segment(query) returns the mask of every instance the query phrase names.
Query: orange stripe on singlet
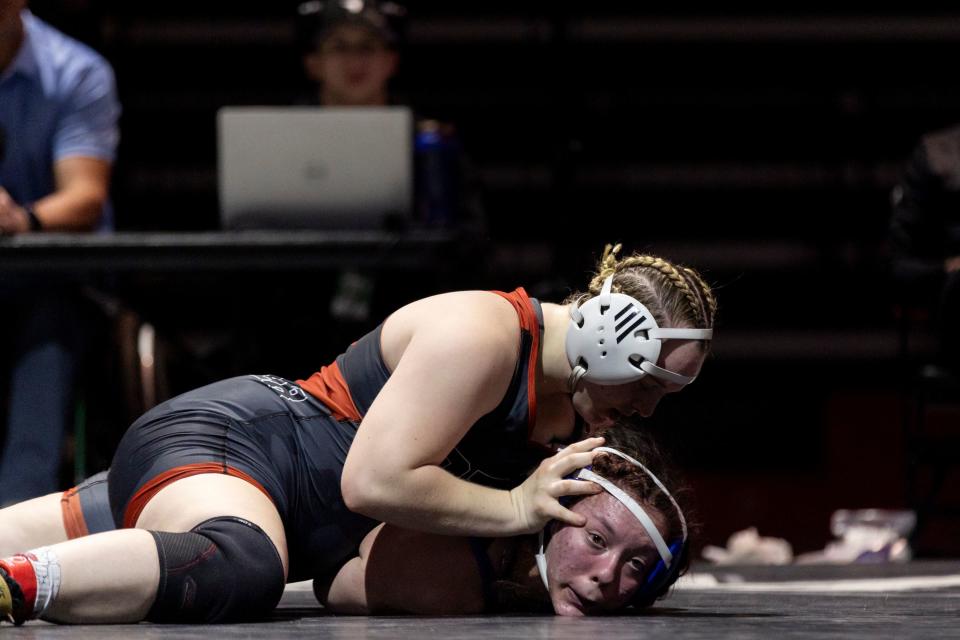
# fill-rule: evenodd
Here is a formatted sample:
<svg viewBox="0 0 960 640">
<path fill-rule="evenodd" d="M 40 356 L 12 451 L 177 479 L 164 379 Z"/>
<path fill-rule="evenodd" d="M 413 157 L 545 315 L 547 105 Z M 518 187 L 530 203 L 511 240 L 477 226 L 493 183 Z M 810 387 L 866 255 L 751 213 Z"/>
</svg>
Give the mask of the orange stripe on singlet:
<svg viewBox="0 0 960 640">
<path fill-rule="evenodd" d="M 128 528 L 134 527 L 141 513 L 151 499 L 161 490 L 175 481 L 195 475 L 211 473 L 227 475 L 239 478 L 248 482 L 258 489 L 273 503 L 272 497 L 260 483 L 246 473 L 220 463 L 212 462 L 206 462 L 179 466 L 168 470 L 156 476 L 144 484 L 129 501 L 125 510 L 123 520 L 123 527 Z"/>
<path fill-rule="evenodd" d="M 63 522 L 68 539 L 73 539 L 88 535 L 89 533 L 83 514 L 80 499 L 78 486 L 63 492 L 61 499 L 61 507 Z"/>
<path fill-rule="evenodd" d="M 511 292 L 492 291 L 511 302 L 519 317 L 521 329 L 530 333 L 532 340 L 527 366 L 528 421 L 528 438 L 532 433 L 535 425 L 537 404 L 536 395 L 536 375 L 539 355 L 540 339 L 540 328 L 538 319 L 532 303 L 526 291 L 521 287 Z"/>
<path fill-rule="evenodd" d="M 321 401 L 332 413 L 332 417 L 338 420 L 348 419 L 356 422 L 360 421 L 362 417 L 351 396 L 349 389 L 336 361 L 331 364 L 325 366 L 305 380 L 296 380 L 298 385 L 313 396 Z"/>
<path fill-rule="evenodd" d="M 305 380 L 296 380 L 298 385 L 329 408 L 334 418 L 338 420 L 348 419 L 357 422 L 363 419 L 353 400 L 348 386 L 335 360 L 332 364 L 325 366 Z M 532 335 L 532 343 L 528 359 L 527 375 L 528 405 L 528 434 L 532 432 L 536 417 L 536 375 L 540 342 L 540 328 L 538 319 L 529 297 L 523 288 L 519 288 L 512 292 L 492 291 L 510 302 L 518 314 L 521 328 Z"/>
</svg>

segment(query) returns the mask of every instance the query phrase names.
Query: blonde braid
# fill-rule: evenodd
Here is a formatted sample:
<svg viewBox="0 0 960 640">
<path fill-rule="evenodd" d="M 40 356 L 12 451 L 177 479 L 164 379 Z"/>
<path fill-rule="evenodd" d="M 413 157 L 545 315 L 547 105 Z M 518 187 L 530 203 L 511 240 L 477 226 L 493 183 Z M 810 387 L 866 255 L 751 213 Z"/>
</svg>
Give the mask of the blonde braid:
<svg viewBox="0 0 960 640">
<path fill-rule="evenodd" d="M 703 297 L 706 301 L 709 312 L 709 317 L 705 318 L 708 322 L 708 326 L 712 326 L 715 318 L 717 307 L 717 303 L 711 289 L 695 270 L 685 267 L 684 271 L 696 282 Z"/>
<path fill-rule="evenodd" d="M 691 289 L 687 281 L 673 264 L 657 256 L 638 255 L 629 257 L 618 263 L 619 268 L 624 269 L 635 266 L 646 267 L 657 270 L 665 276 L 682 292 L 694 311 L 703 316 L 702 305 L 697 295 Z"/>
<path fill-rule="evenodd" d="M 689 319 L 696 323 L 703 322 L 705 328 L 712 327 L 717 310 L 717 302 L 709 286 L 695 270 L 684 266 L 677 266 L 662 258 L 651 255 L 633 255 L 618 261 L 617 255 L 621 249 L 622 244 L 608 245 L 604 249 L 598 268 L 590 282 L 586 293 L 573 292 L 564 302 L 579 305 L 586 298 L 598 296 L 606 279 L 619 274 L 620 282 L 614 284 L 612 291 L 619 293 L 629 290 L 634 297 L 653 295 L 657 300 L 652 308 L 646 301 L 648 308 L 658 314 L 669 312 L 661 306 L 669 299 L 671 308 L 682 317 L 692 314 Z M 653 280 L 640 275 L 645 268 L 659 272 L 661 277 L 656 279 L 659 284 L 653 286 Z M 652 287 L 650 293 L 641 293 L 646 285 Z M 660 290 L 660 286 L 667 286 L 669 293 Z M 684 300 L 687 306 L 679 309 L 673 305 L 683 306 Z"/>
<path fill-rule="evenodd" d="M 615 245 L 606 244 L 600 263 L 600 271 L 591 281 L 589 287 L 590 293 L 595 296 L 599 294 L 603 284 L 607 277 L 615 275 L 621 263 L 618 263 L 616 256 L 623 246 L 619 243 Z"/>
</svg>

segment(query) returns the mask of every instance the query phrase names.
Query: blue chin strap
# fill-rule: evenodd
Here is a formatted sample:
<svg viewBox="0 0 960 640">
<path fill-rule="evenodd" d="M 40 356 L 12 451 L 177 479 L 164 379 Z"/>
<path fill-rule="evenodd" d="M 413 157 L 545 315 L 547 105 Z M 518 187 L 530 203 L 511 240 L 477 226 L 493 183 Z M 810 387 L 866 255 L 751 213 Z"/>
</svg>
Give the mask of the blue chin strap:
<svg viewBox="0 0 960 640">
<path fill-rule="evenodd" d="M 660 561 L 649 573 L 637 596 L 641 598 L 654 594 L 664 578 L 671 575 L 671 568 L 685 545 L 688 533 L 685 518 L 678 504 L 660 480 L 641 463 L 627 454 L 609 447 L 596 447 L 594 451 L 615 455 L 632 463 L 649 476 L 657 486 L 669 499 L 677 513 L 682 528 L 682 538 L 668 545 L 647 512 L 636 500 L 612 482 L 593 472 L 590 467 L 581 468 L 574 478 L 596 483 L 625 506 L 639 521 L 656 547 L 660 556 Z M 545 529 L 539 533 L 539 550 L 535 557 L 538 569 L 545 587 L 549 590 L 545 552 Z"/>
<path fill-rule="evenodd" d="M 644 584 L 636 595 L 635 599 L 653 595 L 658 590 L 662 580 L 667 578 L 671 572 L 669 567 L 662 558 L 649 574 Z M 669 549 L 674 559 L 678 557 L 683 548 L 684 540 L 678 540 L 670 545 Z"/>
</svg>

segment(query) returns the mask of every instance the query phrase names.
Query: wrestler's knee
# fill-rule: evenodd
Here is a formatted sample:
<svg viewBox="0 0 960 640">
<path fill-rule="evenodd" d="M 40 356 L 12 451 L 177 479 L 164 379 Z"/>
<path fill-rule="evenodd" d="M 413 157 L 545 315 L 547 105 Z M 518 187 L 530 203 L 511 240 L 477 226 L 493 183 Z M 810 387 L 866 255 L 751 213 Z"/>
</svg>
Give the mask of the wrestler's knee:
<svg viewBox="0 0 960 640">
<path fill-rule="evenodd" d="M 187 533 L 151 532 L 156 542 L 160 560 L 160 581 L 155 602 L 147 617 L 149 621 L 175 623 L 206 622 L 222 622 L 262 617 L 274 608 L 282 595 L 285 583 L 283 563 L 271 539 L 256 524 L 238 517 L 218 517 L 203 522 Z"/>
</svg>

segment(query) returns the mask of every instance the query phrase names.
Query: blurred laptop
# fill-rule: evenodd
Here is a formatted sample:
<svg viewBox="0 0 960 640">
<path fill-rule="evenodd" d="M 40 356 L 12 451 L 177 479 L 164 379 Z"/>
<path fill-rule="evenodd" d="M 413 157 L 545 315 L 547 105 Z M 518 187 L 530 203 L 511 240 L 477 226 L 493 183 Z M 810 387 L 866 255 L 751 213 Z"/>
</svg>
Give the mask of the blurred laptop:
<svg viewBox="0 0 960 640">
<path fill-rule="evenodd" d="M 413 169 L 413 116 L 406 107 L 338 108 L 307 107 L 225 107 L 218 111 L 218 181 L 222 229 L 289 229 L 358 230 L 402 227 L 411 216 Z"/>
</svg>

